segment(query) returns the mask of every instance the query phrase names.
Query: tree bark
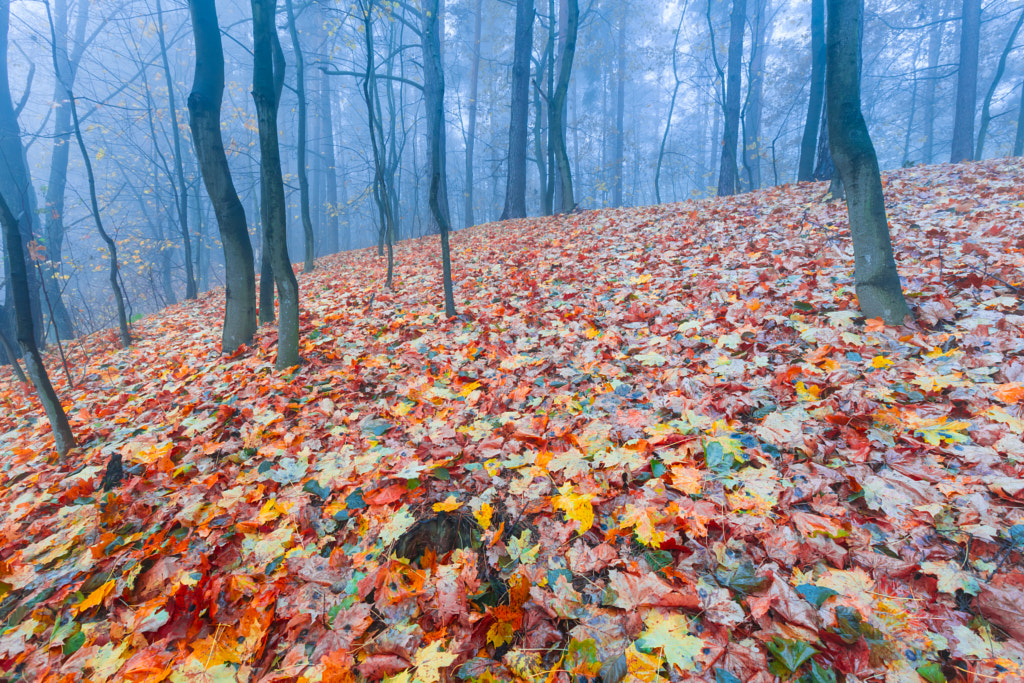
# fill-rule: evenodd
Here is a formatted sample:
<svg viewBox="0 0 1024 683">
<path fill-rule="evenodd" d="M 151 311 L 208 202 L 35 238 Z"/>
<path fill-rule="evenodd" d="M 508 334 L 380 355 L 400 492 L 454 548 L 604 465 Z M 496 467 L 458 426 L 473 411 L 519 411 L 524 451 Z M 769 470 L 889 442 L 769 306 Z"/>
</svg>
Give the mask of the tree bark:
<svg viewBox="0 0 1024 683">
<path fill-rule="evenodd" d="M 297 112 L 297 170 L 300 192 L 300 209 L 304 240 L 304 261 L 303 272 L 312 272 L 314 268 L 314 234 L 310 209 L 310 195 L 307 162 L 307 108 L 304 69 L 304 58 L 296 25 L 292 0 L 285 0 L 288 27 L 296 62 L 296 93 L 298 101 Z"/>
<path fill-rule="evenodd" d="M 196 65 L 192 89 L 188 102 L 192 135 L 202 177 L 218 224 L 225 260 L 225 314 L 222 332 L 222 352 L 231 354 L 242 345 L 251 342 L 257 328 L 255 274 L 253 250 L 247 227 L 245 212 L 234 186 L 223 143 L 220 120 L 225 78 L 222 42 L 214 0 L 189 0 L 195 44 Z"/>
<path fill-rule="evenodd" d="M 192 248 L 188 217 L 188 190 L 185 180 L 175 97 L 173 75 L 169 65 L 164 30 L 163 13 L 160 0 L 157 0 L 156 5 L 158 25 L 158 40 L 168 93 L 168 108 L 172 133 L 174 170 L 176 177 L 176 185 L 171 185 L 176 197 L 179 225 L 184 251 L 184 262 L 186 278 L 186 299 L 197 299 L 198 292 L 192 260 Z"/>
<path fill-rule="evenodd" d="M 974 152 L 974 131 L 978 73 L 981 0 L 963 0 L 960 50 L 952 145 L 950 161 L 954 163 L 972 160 Z"/>
<path fill-rule="evenodd" d="M 733 0 L 732 9 L 730 16 L 730 33 L 724 115 L 725 121 L 721 162 L 717 192 L 718 196 L 726 196 L 734 194 L 738 191 L 738 174 L 737 151 L 739 132 L 742 55 L 743 41 L 746 13 L 746 0 Z"/>
<path fill-rule="evenodd" d="M 934 157 L 935 99 L 938 78 L 937 73 L 942 46 L 942 42 L 945 25 L 944 17 L 949 8 L 950 0 L 944 0 L 944 2 L 933 2 L 930 19 L 932 25 L 929 31 L 928 56 L 928 79 L 926 85 L 924 110 L 925 138 L 922 156 L 925 164 L 933 163 Z"/>
<path fill-rule="evenodd" d="M 337 175 L 333 123 L 333 103 L 331 95 L 330 75 L 322 70 L 320 94 L 321 102 L 321 133 L 320 138 L 322 149 L 323 162 L 326 184 L 326 200 L 324 209 L 327 213 L 327 237 L 326 241 L 328 253 L 337 253 L 339 249 L 339 216 Z"/>
<path fill-rule="evenodd" d="M 745 190 L 757 190 L 761 185 L 760 162 L 761 158 L 760 139 L 760 129 L 763 104 L 763 94 L 764 74 L 767 57 L 767 45 L 771 39 L 770 17 L 766 0 L 755 0 L 755 8 L 752 19 L 752 43 L 750 61 L 748 95 L 744 109 L 743 144 L 743 165 L 747 175 Z"/>
<path fill-rule="evenodd" d="M 577 39 L 579 16 L 578 0 L 567 0 L 565 5 L 566 13 L 566 23 L 565 42 L 560 62 L 557 83 L 549 109 L 549 137 L 556 163 L 561 195 L 560 210 L 563 214 L 572 212 L 576 207 L 573 188 L 572 174 L 565 139 L 566 102 Z"/>
<path fill-rule="evenodd" d="M 1021 89 L 1021 96 L 1018 111 L 1018 118 L 1013 151 L 1013 156 L 1019 156 L 1024 155 L 1024 80 L 1022 80 Z"/>
<path fill-rule="evenodd" d="M 992 118 L 990 108 L 993 97 L 1005 71 L 1006 63 L 1009 54 L 1012 50 L 1017 36 L 1024 22 L 1024 10 L 1022 10 L 1011 32 L 1003 51 L 1000 56 L 992 82 L 983 101 L 981 117 L 974 158 L 980 161 L 983 157 L 983 151 L 989 125 Z"/>
<path fill-rule="evenodd" d="M 511 91 L 511 106 L 508 155 L 508 169 L 504 207 L 501 216 L 502 220 L 526 217 L 526 180 L 530 86 L 530 61 L 533 44 L 534 0 L 517 0 Z"/>
<path fill-rule="evenodd" d="M 811 0 L 811 71 L 810 92 L 807 115 L 801 143 L 798 176 L 799 181 L 814 181 L 815 156 L 818 140 L 824 94 L 825 64 L 825 0 Z"/>
<path fill-rule="evenodd" d="M 447 200 L 442 181 L 445 173 L 445 164 L 444 75 L 441 62 L 439 0 L 426 0 L 422 13 L 422 37 L 424 80 L 423 86 L 428 130 L 427 136 L 430 164 L 430 178 L 428 194 L 428 206 L 440 232 L 442 252 L 442 277 L 445 316 L 451 318 L 457 314 L 454 300 L 449 239 L 450 221 Z"/>
<path fill-rule="evenodd" d="M 894 257 L 884 204 L 884 197 L 876 154 L 861 111 L 859 65 L 859 43 L 861 0 L 828 0 L 826 91 L 829 112 L 828 121 L 832 155 L 846 191 L 849 221 L 855 255 L 855 275 L 856 291 L 861 311 L 868 318 L 882 317 L 888 324 L 901 325 L 910 311 L 904 299 Z"/>
<path fill-rule="evenodd" d="M 7 201 L 0 194 L 0 218 L 3 230 L 3 239 L 10 274 L 16 319 L 17 338 L 23 352 L 27 370 L 50 424 L 58 454 L 63 459 L 76 444 L 65 412 L 49 378 L 36 342 L 31 307 L 28 274 L 18 221 L 12 213 Z M 6 80 L 0 86 L 9 98 Z"/>
<path fill-rule="evenodd" d="M 473 53 L 470 74 L 470 89 L 468 109 L 468 122 L 466 136 L 466 153 L 464 203 L 464 226 L 469 227 L 475 225 L 474 198 L 474 158 L 478 102 L 479 68 L 481 59 L 480 48 L 482 24 L 482 0 L 476 0 L 474 15 L 474 26 Z M 513 62 L 513 78 L 512 87 L 514 100 L 516 87 L 515 72 L 515 66 L 519 48 L 518 37 L 518 18 L 517 20 L 515 54 Z M 514 105 L 512 116 L 516 116 Z M 529 69 L 527 64 L 527 79 Z"/>
<path fill-rule="evenodd" d="M 251 0 L 253 20 L 254 61 L 252 94 L 256 108 L 260 147 L 261 173 L 266 191 L 266 223 L 264 227 L 271 266 L 279 297 L 278 334 L 276 368 L 282 370 L 299 364 L 299 294 L 297 282 L 289 257 L 286 238 L 286 209 L 278 133 L 278 107 L 280 100 L 279 81 L 283 80 L 282 60 L 274 58 L 276 29 L 275 22 L 276 0 Z"/>
</svg>

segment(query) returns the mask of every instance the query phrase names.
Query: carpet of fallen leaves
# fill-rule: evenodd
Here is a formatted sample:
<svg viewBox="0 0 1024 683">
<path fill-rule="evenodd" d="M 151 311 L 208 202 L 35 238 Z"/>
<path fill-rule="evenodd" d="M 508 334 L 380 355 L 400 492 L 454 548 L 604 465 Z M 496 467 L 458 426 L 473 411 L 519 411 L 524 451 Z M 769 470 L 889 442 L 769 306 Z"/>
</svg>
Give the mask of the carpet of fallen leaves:
<svg viewBox="0 0 1024 683">
<path fill-rule="evenodd" d="M 900 170 L 886 177 L 886 190 L 901 274 L 918 323 L 897 329 L 857 315 L 845 205 L 822 202 L 823 184 L 787 186 L 725 199 L 491 224 L 453 236 L 458 319 L 441 318 L 436 237 L 399 245 L 395 290 L 381 290 L 383 262 L 370 250 L 322 259 L 316 272 L 302 277 L 302 367 L 274 371 L 274 328 L 263 327 L 254 346 L 227 358 L 218 354 L 222 293 L 214 292 L 136 323 L 137 345 L 120 351 L 109 333 L 70 343 L 74 389 L 50 366 L 82 447 L 57 464 L 49 431 L 31 391 L 3 374 L 0 449 L 0 679 L 32 681 L 512 681 L 927 681 L 1021 680 L 1024 673 L 1024 313 L 1020 299 L 1024 261 L 1024 159 Z M 126 479 L 114 493 L 99 491 L 105 464 L 115 452 L 123 457 Z"/>
</svg>

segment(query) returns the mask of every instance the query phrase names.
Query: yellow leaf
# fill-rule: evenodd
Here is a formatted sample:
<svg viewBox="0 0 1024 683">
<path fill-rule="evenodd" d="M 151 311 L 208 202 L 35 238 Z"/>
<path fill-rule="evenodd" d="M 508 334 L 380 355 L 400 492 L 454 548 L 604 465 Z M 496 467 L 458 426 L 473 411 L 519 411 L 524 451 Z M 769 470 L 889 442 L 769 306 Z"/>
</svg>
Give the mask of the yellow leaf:
<svg viewBox="0 0 1024 683">
<path fill-rule="evenodd" d="M 804 401 L 816 401 L 820 400 L 821 387 L 814 385 L 805 385 L 802 381 L 797 383 L 796 390 L 799 400 Z"/>
<path fill-rule="evenodd" d="M 278 504 L 276 499 L 270 499 L 263 505 L 258 514 L 257 520 L 259 524 L 265 524 L 276 519 L 286 512 L 286 509 L 279 505 Z"/>
<path fill-rule="evenodd" d="M 650 508 L 628 504 L 623 518 L 618 528 L 633 528 L 638 539 L 647 546 L 657 549 L 666 539 L 665 532 L 657 530 L 655 524 L 660 520 L 656 518 L 657 512 Z"/>
<path fill-rule="evenodd" d="M 463 504 L 457 500 L 456 495 L 450 494 L 443 502 L 435 503 L 432 508 L 436 512 L 451 512 L 460 508 Z"/>
<path fill-rule="evenodd" d="M 473 513 L 476 520 L 483 530 L 487 530 L 490 528 L 493 511 L 491 504 L 485 502 L 481 505 L 479 510 Z"/>
<path fill-rule="evenodd" d="M 871 365 L 875 368 L 881 369 L 893 365 L 893 361 L 887 357 L 882 355 L 876 355 L 872 360 Z"/>
<path fill-rule="evenodd" d="M 88 610 L 101 604 L 106 597 L 111 593 L 115 586 L 115 580 L 109 580 L 95 590 L 78 605 L 77 610 L 79 614 Z"/>
<path fill-rule="evenodd" d="M 457 659 L 457 654 L 441 652 L 442 642 L 438 640 L 417 652 L 414 656 L 414 662 L 417 678 L 424 683 L 438 683 L 440 676 L 439 670 L 448 667 Z"/>
<path fill-rule="evenodd" d="M 552 497 L 552 503 L 555 509 L 564 510 L 566 520 L 574 520 L 579 522 L 578 534 L 583 535 L 593 526 L 594 514 L 591 502 L 594 496 L 593 494 L 574 494 L 571 482 L 566 482 L 559 490 L 560 495 Z"/>
</svg>

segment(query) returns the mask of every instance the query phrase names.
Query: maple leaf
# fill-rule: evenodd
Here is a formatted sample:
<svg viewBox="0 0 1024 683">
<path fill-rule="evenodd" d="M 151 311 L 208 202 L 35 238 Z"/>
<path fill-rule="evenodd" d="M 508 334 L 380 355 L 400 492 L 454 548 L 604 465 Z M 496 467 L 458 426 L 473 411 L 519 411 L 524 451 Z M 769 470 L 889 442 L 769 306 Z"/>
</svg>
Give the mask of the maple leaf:
<svg viewBox="0 0 1024 683">
<path fill-rule="evenodd" d="M 637 645 L 647 651 L 659 649 L 667 662 L 683 671 L 693 670 L 696 666 L 696 659 L 700 654 L 704 644 L 701 638 L 689 635 L 689 626 L 687 618 L 680 614 L 664 614 L 658 610 L 652 610 L 645 618 L 645 630 L 637 641 Z"/>
<path fill-rule="evenodd" d="M 424 683 L 437 683 L 440 679 L 440 670 L 449 666 L 459 657 L 455 654 L 440 651 L 444 644 L 440 641 L 436 641 L 416 652 L 414 656 L 413 663 L 417 678 Z"/>
<path fill-rule="evenodd" d="M 628 504 L 618 528 L 633 528 L 638 540 L 647 546 L 657 549 L 666 539 L 666 533 L 657 529 L 656 525 L 664 516 L 652 508 L 640 505 Z"/>
<path fill-rule="evenodd" d="M 443 502 L 433 504 L 432 509 L 436 512 L 452 512 L 462 507 L 463 503 L 459 502 L 454 494 L 450 494 Z"/>
<path fill-rule="evenodd" d="M 521 537 L 514 537 L 510 538 L 506 546 L 509 555 L 512 560 L 524 564 L 529 565 L 535 563 L 540 549 L 540 544 L 530 545 L 531 536 L 532 534 L 531 530 L 527 529 L 522 532 Z"/>
<path fill-rule="evenodd" d="M 564 511 L 566 520 L 573 520 L 579 523 L 577 531 L 578 535 L 584 535 L 594 524 L 594 511 L 591 503 L 595 494 L 578 494 L 573 492 L 573 485 L 567 481 L 563 486 L 558 489 L 560 495 L 552 497 L 552 503 L 555 509 Z"/>
<path fill-rule="evenodd" d="M 935 562 L 931 561 L 921 563 L 921 572 L 936 576 L 938 580 L 938 590 L 950 594 L 955 594 L 957 590 L 961 590 L 972 595 L 978 595 L 980 587 L 976 578 L 968 572 L 962 570 L 958 564 L 952 561 Z"/>
<path fill-rule="evenodd" d="M 483 530 L 487 531 L 490 527 L 493 513 L 493 506 L 489 503 L 485 502 L 481 504 L 479 509 L 473 512 L 474 517 Z"/>
<path fill-rule="evenodd" d="M 380 530 L 379 537 L 385 546 L 391 546 L 407 531 L 417 522 L 411 512 L 408 504 L 403 504 L 403 506 L 393 513 L 387 522 Z"/>
</svg>

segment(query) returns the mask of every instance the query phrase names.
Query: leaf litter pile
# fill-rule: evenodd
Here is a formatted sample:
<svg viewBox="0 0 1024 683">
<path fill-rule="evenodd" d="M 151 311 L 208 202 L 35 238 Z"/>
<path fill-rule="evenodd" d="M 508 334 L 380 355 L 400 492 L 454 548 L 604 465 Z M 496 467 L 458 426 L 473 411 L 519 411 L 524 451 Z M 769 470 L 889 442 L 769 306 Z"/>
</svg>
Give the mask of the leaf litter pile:
<svg viewBox="0 0 1024 683">
<path fill-rule="evenodd" d="M 395 292 L 381 290 L 383 264 L 370 249 L 328 258 L 303 278 L 302 366 L 282 374 L 273 370 L 275 333 L 265 326 L 253 347 L 227 358 L 218 354 L 221 293 L 143 319 L 131 350 L 117 350 L 113 335 L 96 335 L 70 345 L 74 389 L 50 367 L 82 446 L 60 465 L 33 393 L 4 375 L 0 443 L 0 679 L 32 681 L 648 681 L 1019 681 L 1024 673 L 1024 457 L 1023 160 L 901 170 L 887 177 L 886 190 L 899 267 L 918 322 L 898 329 L 857 315 L 845 205 L 822 202 L 823 184 L 786 186 L 725 199 L 492 224 L 453 237 L 458 319 L 441 318 L 436 237 L 399 244 Z M 106 463 L 115 454 L 123 459 L 124 481 L 109 494 L 100 487 Z"/>
</svg>

